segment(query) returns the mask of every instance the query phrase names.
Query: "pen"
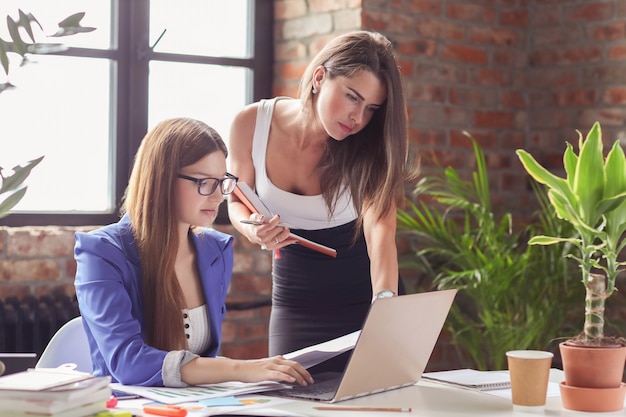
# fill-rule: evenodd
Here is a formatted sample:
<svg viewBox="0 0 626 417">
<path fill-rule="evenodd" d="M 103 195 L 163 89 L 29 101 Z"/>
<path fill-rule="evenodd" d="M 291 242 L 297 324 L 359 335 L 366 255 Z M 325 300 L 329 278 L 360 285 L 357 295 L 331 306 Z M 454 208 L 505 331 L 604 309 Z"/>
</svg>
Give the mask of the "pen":
<svg viewBox="0 0 626 417">
<path fill-rule="evenodd" d="M 348 411 L 366 411 L 389 412 L 412 412 L 412 408 L 392 407 L 373 407 L 351 406 L 318 406 L 314 409 L 321 410 L 326 410 L 341 411 L 339 410 Z"/>
<path fill-rule="evenodd" d="M 147 405 L 142 408 L 144 413 L 152 414 L 161 416 L 174 417 L 185 417 L 187 414 L 187 410 L 179 406 L 171 405 Z"/>
</svg>

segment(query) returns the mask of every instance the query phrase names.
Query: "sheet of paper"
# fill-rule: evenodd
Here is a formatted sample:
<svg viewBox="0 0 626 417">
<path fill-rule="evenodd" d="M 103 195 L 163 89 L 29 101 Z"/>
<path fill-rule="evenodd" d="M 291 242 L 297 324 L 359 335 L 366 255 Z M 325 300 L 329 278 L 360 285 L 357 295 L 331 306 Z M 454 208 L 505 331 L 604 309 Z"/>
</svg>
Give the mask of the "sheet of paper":
<svg viewBox="0 0 626 417">
<path fill-rule="evenodd" d="M 273 381 L 265 381 L 258 383 L 253 383 L 231 382 L 198 386 L 192 386 L 184 388 L 152 387 L 123 385 L 118 383 L 111 383 L 111 389 L 129 393 L 158 402 L 172 404 L 177 404 L 189 402 L 196 402 L 205 399 L 212 398 L 225 397 L 250 393 L 257 393 L 286 388 L 289 386 Z"/>
<path fill-rule="evenodd" d="M 187 410 L 187 417 L 205 417 L 212 416 L 216 414 L 222 414 L 234 412 L 239 413 L 249 413 L 253 410 L 258 409 L 265 411 L 266 407 L 272 407 L 290 401 L 289 399 L 256 395 L 243 395 L 235 397 L 240 404 L 238 405 L 205 405 L 205 401 L 179 403 L 177 405 Z M 160 403 L 145 399 L 132 399 L 128 400 L 120 400 L 114 411 L 128 411 L 138 416 L 143 414 L 142 409 L 144 405 Z M 271 415 L 261 413 L 261 415 Z M 287 415 L 283 412 L 283 416 Z"/>
<path fill-rule="evenodd" d="M 326 342 L 311 346 L 283 355 L 284 357 L 298 362 L 306 368 L 309 368 L 325 361 L 351 349 L 353 349 L 360 334 L 360 330 L 354 332 Z"/>
</svg>

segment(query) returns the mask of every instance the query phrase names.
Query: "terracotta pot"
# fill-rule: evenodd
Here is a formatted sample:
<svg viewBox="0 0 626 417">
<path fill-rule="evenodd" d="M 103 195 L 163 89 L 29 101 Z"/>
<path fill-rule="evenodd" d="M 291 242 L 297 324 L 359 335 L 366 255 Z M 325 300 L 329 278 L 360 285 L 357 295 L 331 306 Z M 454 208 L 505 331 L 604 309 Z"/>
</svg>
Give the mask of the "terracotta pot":
<svg viewBox="0 0 626 417">
<path fill-rule="evenodd" d="M 589 388 L 620 388 L 622 381 L 626 359 L 626 346 L 605 347 L 603 346 L 589 346 L 571 345 L 566 342 L 562 342 L 559 346 L 561 355 L 566 384 L 570 387 Z"/>
<path fill-rule="evenodd" d="M 624 409 L 624 401 L 626 393 L 626 384 L 622 383 L 620 387 L 616 388 L 588 388 L 572 387 L 568 385 L 563 381 L 560 385 L 562 404 L 564 408 L 572 410 L 590 412 L 605 412 L 618 411 Z"/>
</svg>

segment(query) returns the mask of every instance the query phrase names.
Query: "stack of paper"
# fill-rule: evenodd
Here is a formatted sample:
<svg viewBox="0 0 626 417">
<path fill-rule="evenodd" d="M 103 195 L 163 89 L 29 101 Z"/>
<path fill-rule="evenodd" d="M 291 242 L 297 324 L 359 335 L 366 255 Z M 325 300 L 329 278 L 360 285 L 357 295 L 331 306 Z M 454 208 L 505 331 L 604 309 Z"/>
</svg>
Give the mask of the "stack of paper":
<svg viewBox="0 0 626 417">
<path fill-rule="evenodd" d="M 106 410 L 106 402 L 111 398 L 110 377 L 94 377 L 93 375 L 62 368 L 37 368 L 5 376 L 0 377 L 0 415 L 39 417 L 80 417 L 97 413 Z"/>
</svg>

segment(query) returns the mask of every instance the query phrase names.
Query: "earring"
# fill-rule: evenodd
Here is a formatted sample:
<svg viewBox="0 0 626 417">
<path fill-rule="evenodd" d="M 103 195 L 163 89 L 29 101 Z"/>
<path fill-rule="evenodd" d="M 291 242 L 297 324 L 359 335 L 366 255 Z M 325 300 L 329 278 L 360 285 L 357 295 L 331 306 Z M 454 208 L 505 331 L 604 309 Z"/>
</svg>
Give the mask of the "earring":
<svg viewBox="0 0 626 417">
<path fill-rule="evenodd" d="M 314 95 L 318 93 L 318 91 L 313 85 L 312 90 L 312 94 Z"/>
</svg>

